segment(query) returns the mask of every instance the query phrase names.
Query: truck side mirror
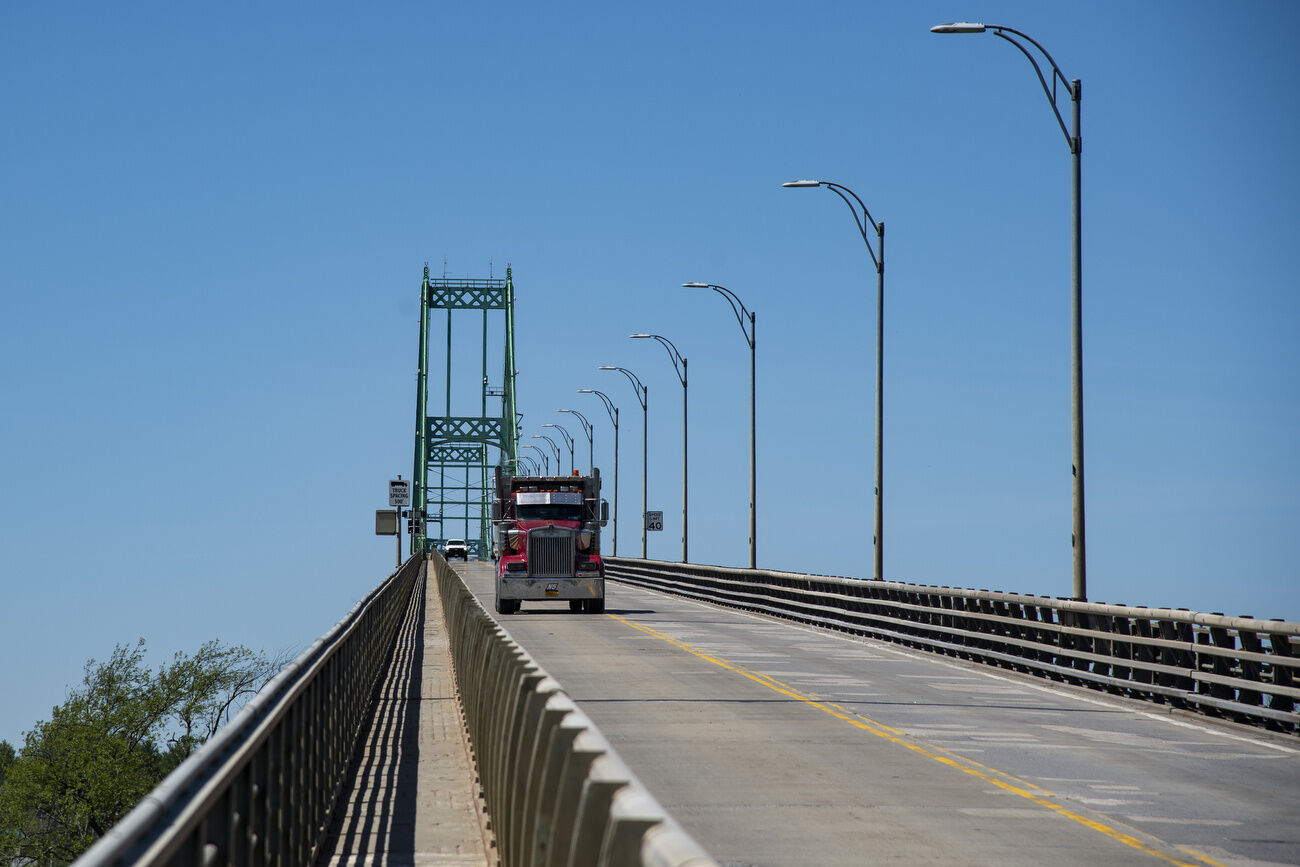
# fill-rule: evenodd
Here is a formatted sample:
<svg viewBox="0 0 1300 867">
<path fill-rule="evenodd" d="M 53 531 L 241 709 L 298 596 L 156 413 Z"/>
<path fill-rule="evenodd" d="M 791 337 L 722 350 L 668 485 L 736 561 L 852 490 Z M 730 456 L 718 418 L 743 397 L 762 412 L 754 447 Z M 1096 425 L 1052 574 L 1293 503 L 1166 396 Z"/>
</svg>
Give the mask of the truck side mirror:
<svg viewBox="0 0 1300 867">
<path fill-rule="evenodd" d="M 606 526 L 609 519 L 609 505 L 608 501 L 602 499 L 601 504 L 601 526 Z"/>
</svg>

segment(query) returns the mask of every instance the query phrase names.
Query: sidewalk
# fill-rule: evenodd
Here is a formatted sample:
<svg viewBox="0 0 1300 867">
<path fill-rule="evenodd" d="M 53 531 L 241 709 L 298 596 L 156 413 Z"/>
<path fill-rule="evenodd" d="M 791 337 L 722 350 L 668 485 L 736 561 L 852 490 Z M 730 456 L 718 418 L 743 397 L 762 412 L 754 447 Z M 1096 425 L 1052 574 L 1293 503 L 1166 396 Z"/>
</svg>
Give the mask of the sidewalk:
<svg viewBox="0 0 1300 867">
<path fill-rule="evenodd" d="M 369 732 L 360 740 L 354 760 L 354 775 L 347 785 L 345 810 L 337 812 L 324 844 L 319 864 L 412 867 L 419 865 L 495 865 L 496 857 L 485 823 L 458 706 L 446 633 L 436 586 L 423 576 L 399 631 L 396 648 L 373 711 Z"/>
</svg>

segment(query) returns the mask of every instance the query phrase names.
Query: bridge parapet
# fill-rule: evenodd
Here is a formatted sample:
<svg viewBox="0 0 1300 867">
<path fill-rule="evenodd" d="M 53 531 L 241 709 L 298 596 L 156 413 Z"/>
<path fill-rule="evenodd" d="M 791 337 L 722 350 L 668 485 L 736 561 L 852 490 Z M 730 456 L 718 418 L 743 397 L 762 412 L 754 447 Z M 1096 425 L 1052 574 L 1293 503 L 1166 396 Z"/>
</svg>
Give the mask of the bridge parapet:
<svg viewBox="0 0 1300 867">
<path fill-rule="evenodd" d="M 638 585 L 1008 668 L 1031 674 L 1299 734 L 1300 623 L 1232 617 L 1184 610 L 1113 605 L 992 591 L 620 558 L 605 558 L 608 577 Z"/>
<path fill-rule="evenodd" d="M 655 865 L 661 867 L 716 867 L 716 863 L 665 811 L 624 764 L 602 734 L 531 656 L 492 618 L 444 559 L 435 552 L 430 558 L 441 592 L 463 711 L 503 864 L 584 865 Z"/>
</svg>

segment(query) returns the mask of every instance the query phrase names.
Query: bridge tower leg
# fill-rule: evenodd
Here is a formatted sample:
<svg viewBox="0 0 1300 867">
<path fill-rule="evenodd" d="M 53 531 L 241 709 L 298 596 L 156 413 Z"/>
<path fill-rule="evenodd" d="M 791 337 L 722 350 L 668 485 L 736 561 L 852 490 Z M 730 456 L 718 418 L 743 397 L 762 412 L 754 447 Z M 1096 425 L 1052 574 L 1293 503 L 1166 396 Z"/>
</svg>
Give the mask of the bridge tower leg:
<svg viewBox="0 0 1300 867">
<path fill-rule="evenodd" d="M 518 421 L 515 396 L 514 295 L 511 268 L 507 267 L 505 279 L 432 279 L 426 263 L 421 290 L 412 507 L 414 513 L 412 551 L 426 550 L 450 537 L 464 537 L 473 555 L 486 556 L 491 544 L 489 465 L 508 462 L 512 466 L 517 457 Z M 456 414 L 453 409 L 464 410 L 462 395 L 453 407 L 453 366 L 462 367 L 468 353 L 453 354 L 453 337 L 474 333 L 457 325 L 467 317 L 462 313 L 453 318 L 453 311 L 481 311 L 481 351 L 478 415 Z M 446 310 L 445 391 L 441 414 L 429 414 L 429 335 L 431 310 Z M 500 310 L 503 314 L 504 366 L 500 385 L 491 384 L 488 372 L 489 313 Z M 498 414 L 489 414 L 489 399 L 501 399 Z M 437 521 L 436 536 L 429 524 Z"/>
</svg>

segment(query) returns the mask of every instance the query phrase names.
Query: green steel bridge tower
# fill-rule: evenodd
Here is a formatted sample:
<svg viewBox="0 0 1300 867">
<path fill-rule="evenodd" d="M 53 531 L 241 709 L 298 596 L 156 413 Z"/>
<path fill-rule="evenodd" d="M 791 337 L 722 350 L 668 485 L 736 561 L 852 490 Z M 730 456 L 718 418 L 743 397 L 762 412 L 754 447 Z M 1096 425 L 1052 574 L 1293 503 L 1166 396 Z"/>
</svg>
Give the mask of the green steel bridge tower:
<svg viewBox="0 0 1300 867">
<path fill-rule="evenodd" d="M 490 508 L 491 488 L 489 467 L 498 463 L 513 467 L 519 435 L 515 393 L 514 296 L 511 268 L 507 267 L 505 279 L 431 279 L 426 262 L 421 291 L 412 508 L 412 551 L 425 550 L 450 538 L 463 537 L 474 556 L 486 556 L 491 544 Z M 473 357 L 462 351 L 453 356 L 453 336 L 474 333 L 463 325 L 459 331 L 453 330 L 453 311 L 481 311 L 481 383 L 478 415 L 452 415 L 452 362 Z M 429 339 L 431 311 L 446 310 L 445 392 L 441 415 L 429 410 Z M 500 310 L 504 319 L 504 366 L 499 387 L 490 385 L 488 370 L 489 313 Z M 489 398 L 501 400 L 498 414 L 489 416 Z M 459 313 L 454 319 L 459 324 L 471 318 Z M 437 535 L 430 525 L 437 523 Z"/>
</svg>

